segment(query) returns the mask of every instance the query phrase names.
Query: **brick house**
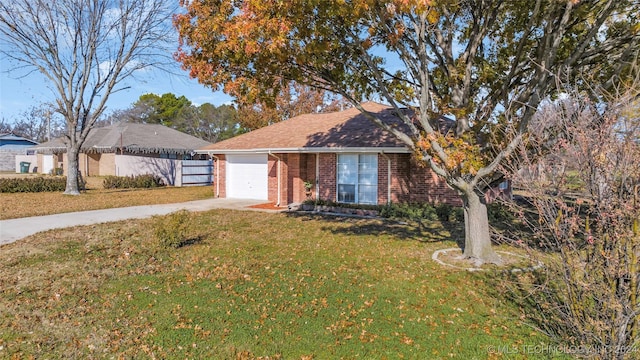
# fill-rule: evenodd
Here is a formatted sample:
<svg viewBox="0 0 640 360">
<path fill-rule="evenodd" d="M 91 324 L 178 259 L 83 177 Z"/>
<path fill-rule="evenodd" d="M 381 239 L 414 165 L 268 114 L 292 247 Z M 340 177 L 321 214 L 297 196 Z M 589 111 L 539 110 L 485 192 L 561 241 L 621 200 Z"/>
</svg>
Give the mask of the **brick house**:
<svg viewBox="0 0 640 360">
<path fill-rule="evenodd" d="M 214 160 L 214 188 L 217 197 L 262 199 L 282 207 L 308 199 L 320 199 L 346 203 L 383 204 L 390 202 L 418 202 L 462 204 L 458 194 L 431 170 L 415 161 L 411 150 L 391 134 L 375 125 L 355 108 L 339 112 L 302 115 L 220 142 L 201 148 L 196 152 L 211 155 Z M 368 110 L 386 122 L 403 126 L 388 106 L 370 102 L 362 105 Z M 309 192 L 305 187 L 305 183 L 311 187 Z"/>
</svg>

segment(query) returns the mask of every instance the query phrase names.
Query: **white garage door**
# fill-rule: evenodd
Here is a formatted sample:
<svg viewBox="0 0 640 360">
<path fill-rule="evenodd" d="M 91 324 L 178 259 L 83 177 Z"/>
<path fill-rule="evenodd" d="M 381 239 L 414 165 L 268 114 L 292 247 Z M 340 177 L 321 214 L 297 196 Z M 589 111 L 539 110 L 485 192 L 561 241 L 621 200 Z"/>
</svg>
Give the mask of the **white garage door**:
<svg viewBox="0 0 640 360">
<path fill-rule="evenodd" d="M 267 154 L 251 155 L 227 155 L 226 181 L 227 193 L 227 198 L 259 199 L 262 200 L 268 200 L 268 179 Z"/>
</svg>

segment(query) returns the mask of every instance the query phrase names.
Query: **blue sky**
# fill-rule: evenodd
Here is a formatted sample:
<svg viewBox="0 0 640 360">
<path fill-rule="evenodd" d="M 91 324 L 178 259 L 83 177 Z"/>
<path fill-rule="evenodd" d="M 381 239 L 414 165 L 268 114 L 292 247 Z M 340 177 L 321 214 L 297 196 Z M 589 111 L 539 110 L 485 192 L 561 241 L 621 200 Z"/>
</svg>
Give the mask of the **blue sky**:
<svg viewBox="0 0 640 360">
<path fill-rule="evenodd" d="M 123 85 L 131 87 L 111 95 L 107 103 L 108 111 L 127 108 L 141 96 L 146 93 L 153 93 L 157 94 L 172 93 L 178 96 L 185 96 L 196 105 L 208 102 L 217 106 L 230 103 L 233 99 L 220 91 L 216 92 L 199 84 L 196 80 L 190 79 L 187 72 L 180 70 L 176 63 L 175 76 L 158 70 L 151 71 L 143 77 L 129 78 Z M 12 64 L 0 58 L 0 118 L 11 123 L 17 117 L 32 106 L 45 102 L 50 102 L 54 100 L 55 96 L 45 78 L 36 71 L 29 74 L 25 71 L 12 71 Z"/>
</svg>

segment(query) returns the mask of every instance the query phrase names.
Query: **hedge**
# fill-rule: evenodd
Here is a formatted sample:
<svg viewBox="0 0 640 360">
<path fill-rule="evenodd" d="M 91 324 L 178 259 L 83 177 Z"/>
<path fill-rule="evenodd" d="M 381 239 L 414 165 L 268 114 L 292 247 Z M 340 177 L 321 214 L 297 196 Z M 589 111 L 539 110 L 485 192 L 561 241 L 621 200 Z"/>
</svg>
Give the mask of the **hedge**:
<svg viewBox="0 0 640 360">
<path fill-rule="evenodd" d="M 133 176 L 127 176 L 123 177 L 119 176 L 106 176 L 103 181 L 103 187 L 106 189 L 116 189 L 139 188 L 152 188 L 161 187 L 165 185 L 162 179 L 158 176 L 153 175 L 149 174 Z"/>
<path fill-rule="evenodd" d="M 66 177 L 51 177 L 37 176 L 39 177 L 17 178 L 0 178 L 0 193 L 38 192 L 51 192 L 64 191 L 66 187 Z"/>
</svg>

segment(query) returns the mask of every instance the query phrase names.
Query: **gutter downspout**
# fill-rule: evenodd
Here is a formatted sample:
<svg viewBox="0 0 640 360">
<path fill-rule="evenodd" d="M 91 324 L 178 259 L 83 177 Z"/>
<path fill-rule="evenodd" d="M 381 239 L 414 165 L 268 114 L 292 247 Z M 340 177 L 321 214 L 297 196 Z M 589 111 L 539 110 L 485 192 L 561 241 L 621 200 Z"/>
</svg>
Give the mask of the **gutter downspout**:
<svg viewBox="0 0 640 360">
<path fill-rule="evenodd" d="M 281 198 L 281 158 L 277 156 L 270 151 L 269 150 L 268 155 L 273 156 L 276 160 L 277 158 L 277 193 L 278 191 L 276 207 L 277 206 L 278 208 L 280 206 Z"/>
<path fill-rule="evenodd" d="M 315 201 L 317 202 L 319 199 L 319 167 L 319 153 L 316 153 L 315 172 Z"/>
<path fill-rule="evenodd" d="M 210 153 L 210 157 L 214 159 L 216 163 L 215 165 L 216 169 L 215 181 L 216 183 L 216 198 L 219 198 L 220 196 L 220 190 L 219 192 L 220 186 L 220 176 L 219 178 L 220 171 L 219 166 L 220 168 L 220 162 L 218 157 Z"/>
<path fill-rule="evenodd" d="M 385 158 L 387 159 L 387 204 L 391 203 L 391 160 L 389 156 L 383 152 L 379 153 Z"/>
</svg>

